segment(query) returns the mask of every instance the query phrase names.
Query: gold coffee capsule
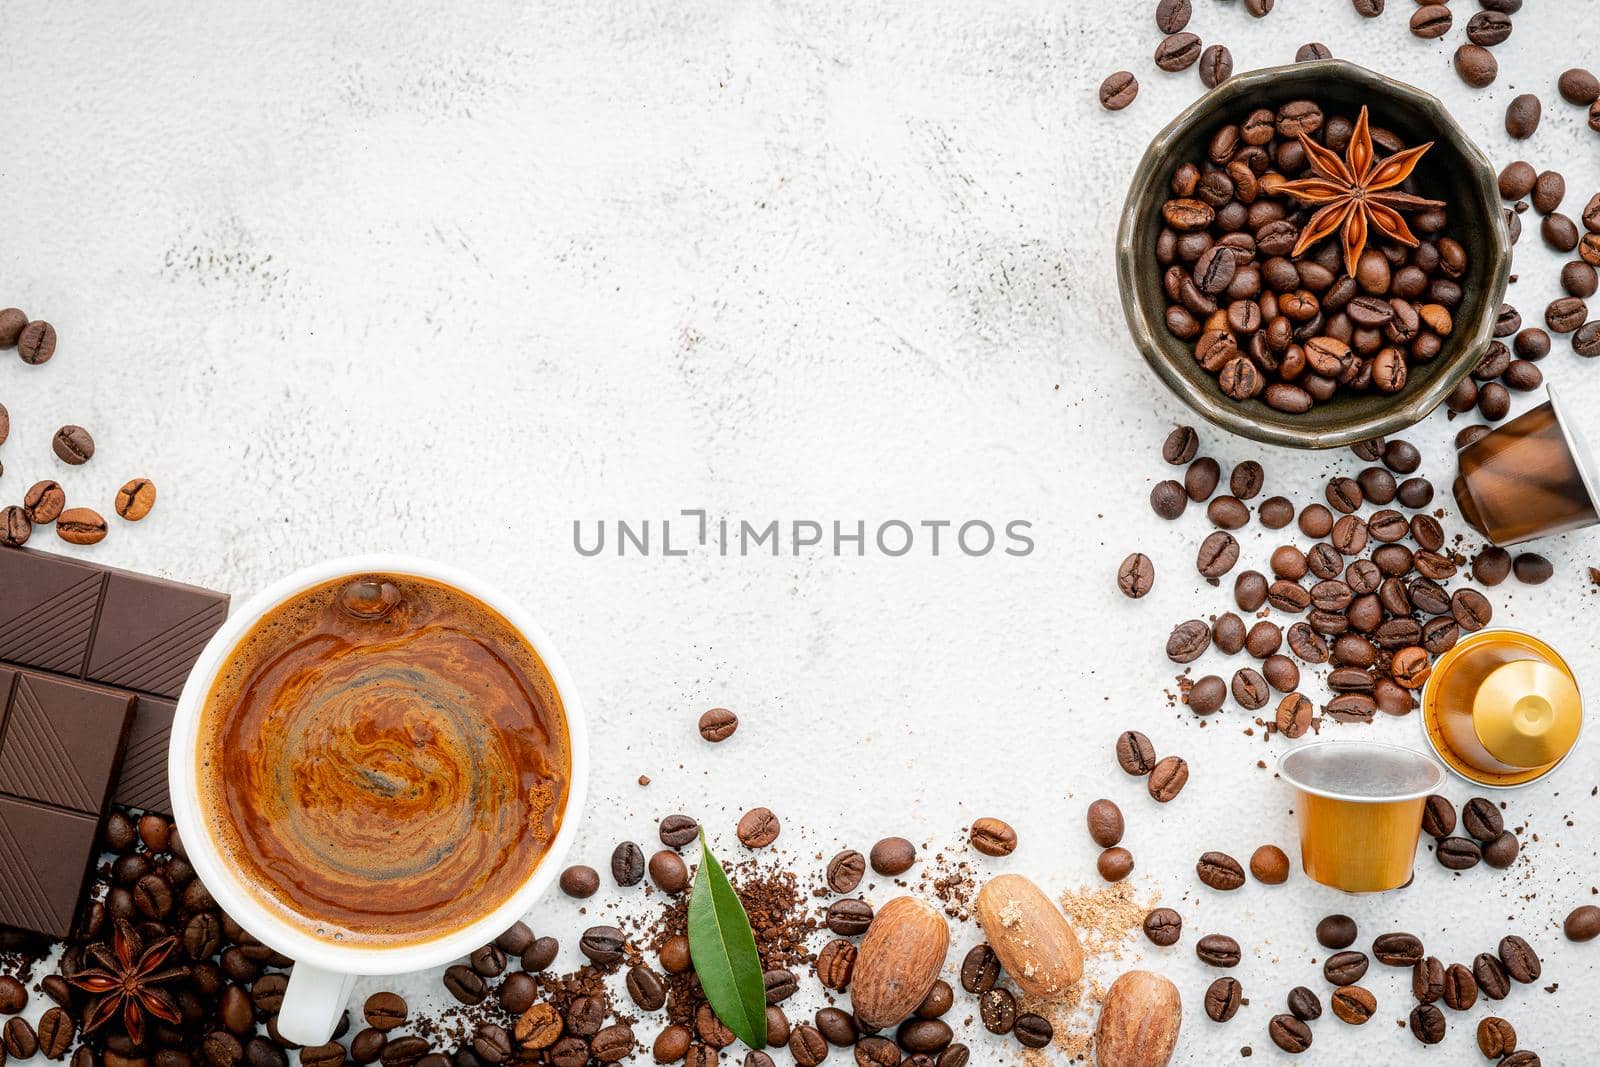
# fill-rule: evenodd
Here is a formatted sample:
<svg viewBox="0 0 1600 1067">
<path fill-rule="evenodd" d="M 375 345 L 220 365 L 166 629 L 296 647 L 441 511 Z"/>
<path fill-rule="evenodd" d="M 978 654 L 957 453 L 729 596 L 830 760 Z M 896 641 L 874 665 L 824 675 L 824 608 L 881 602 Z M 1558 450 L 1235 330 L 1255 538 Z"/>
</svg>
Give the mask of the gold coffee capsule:
<svg viewBox="0 0 1600 1067">
<path fill-rule="evenodd" d="M 1368 741 L 1322 741 L 1294 748 L 1279 758 L 1279 772 L 1296 790 L 1302 869 L 1316 882 L 1351 893 L 1380 892 L 1405 886 L 1411 879 L 1426 797 L 1440 787 L 1446 777 L 1442 768 L 1424 754 L 1396 746 Z"/>
<path fill-rule="evenodd" d="M 1600 523 L 1600 499 L 1592 460 L 1573 423 L 1565 419 L 1553 390 L 1547 402 L 1496 428 L 1458 453 L 1459 474 L 1452 489 L 1463 518 L 1492 542 L 1501 547 Z"/>
<path fill-rule="evenodd" d="M 1423 725 L 1436 754 L 1457 774 L 1477 784 L 1492 787 L 1510 787 L 1532 782 L 1551 772 L 1568 755 L 1578 740 L 1583 718 L 1581 695 L 1571 670 L 1555 650 L 1535 637 L 1508 629 L 1492 629 L 1469 635 L 1438 660 L 1422 694 Z"/>
</svg>

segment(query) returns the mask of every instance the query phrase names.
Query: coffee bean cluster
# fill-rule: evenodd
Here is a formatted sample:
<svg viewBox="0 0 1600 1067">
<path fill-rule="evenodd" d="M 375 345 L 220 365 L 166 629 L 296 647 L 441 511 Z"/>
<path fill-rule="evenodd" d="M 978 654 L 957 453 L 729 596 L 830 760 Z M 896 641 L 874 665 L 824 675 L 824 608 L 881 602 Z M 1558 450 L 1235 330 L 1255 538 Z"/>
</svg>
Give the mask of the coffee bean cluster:
<svg viewBox="0 0 1600 1067">
<path fill-rule="evenodd" d="M 1506 827 L 1500 808 L 1492 801 L 1483 797 L 1473 797 L 1462 806 L 1459 824 L 1454 806 L 1444 796 L 1432 795 L 1426 799 L 1422 827 L 1434 840 L 1435 858 L 1440 865 L 1454 871 L 1468 870 L 1482 862 L 1493 868 L 1502 870 L 1510 867 L 1520 854 L 1520 844 L 1516 833 Z M 1457 835 L 1458 826 L 1465 834 Z"/>
<path fill-rule="evenodd" d="M 1326 681 L 1333 694 L 1321 710 L 1339 722 L 1371 722 L 1378 711 L 1404 716 L 1416 707 L 1415 693 L 1430 675 L 1432 659 L 1453 647 L 1462 633 L 1484 628 L 1492 618 L 1492 606 L 1478 589 L 1446 587 L 1466 561 L 1448 550 L 1442 524 L 1425 511 L 1436 497 L 1433 483 L 1417 474 L 1421 453 L 1407 441 L 1374 439 L 1355 445 L 1352 453 L 1367 464 L 1353 476 L 1334 476 L 1325 486 L 1323 500 L 1298 509 L 1287 497 L 1269 496 L 1255 508 L 1254 519 L 1271 531 L 1295 524 L 1312 545 L 1284 543 L 1271 552 L 1266 573 L 1248 569 L 1236 575 L 1233 592 L 1238 611 L 1180 622 L 1167 637 L 1166 654 L 1173 663 L 1189 664 L 1213 648 L 1230 657 L 1245 652 L 1260 664 L 1238 668 L 1228 683 L 1215 674 L 1180 681 L 1188 707 L 1199 716 L 1218 712 L 1229 697 L 1246 711 L 1259 711 L 1278 696 L 1276 714 L 1266 726 L 1294 739 L 1315 726 L 1316 705 L 1300 691 L 1301 664 L 1332 667 Z M 1198 452 L 1198 434 L 1182 425 L 1169 434 L 1161 449 L 1165 462 L 1186 467 L 1183 480 L 1165 479 L 1151 493 L 1152 508 L 1163 518 L 1177 519 L 1191 503 L 1203 503 L 1214 530 L 1201 542 L 1195 563 L 1200 574 L 1216 585 L 1236 568 L 1242 551 L 1233 533 L 1251 522 L 1251 500 L 1265 491 L 1265 473 L 1253 461 L 1237 465 L 1229 479 L 1230 493 L 1219 495 L 1221 465 Z M 1300 617 L 1285 628 L 1272 614 Z M 1132 595 L 1123 579 L 1129 565 L 1124 561 L 1118 585 Z M 1524 567 L 1531 579 L 1537 566 Z"/>
<path fill-rule="evenodd" d="M 27 543 L 36 526 L 54 524 L 59 537 L 70 544 L 91 545 L 105 539 L 108 527 L 100 512 L 88 507 L 68 507 L 64 489 L 55 479 L 44 479 L 29 487 L 21 503 L 0 507 L 0 546 L 19 547 Z M 57 340 L 55 328 L 44 320 L 30 320 L 22 310 L 13 307 L 0 309 L 0 349 L 16 348 L 25 364 L 42 365 L 55 355 Z M 58 460 L 70 466 L 82 466 L 96 454 L 93 436 L 82 426 L 71 424 L 60 427 L 52 437 L 51 447 Z M 155 504 L 156 492 L 154 483 L 144 478 L 131 479 L 119 490 L 114 503 L 116 513 L 127 521 L 139 521 L 148 515 Z M 10 433 L 11 417 L 4 404 L 0 404 L 0 445 L 4 445 Z"/>
<path fill-rule="evenodd" d="M 1232 75 L 1235 63 L 1227 45 L 1216 43 L 1208 45 L 1188 29 L 1193 12 L 1193 0 L 1157 0 L 1154 6 L 1154 23 L 1161 36 L 1153 56 L 1156 68 L 1168 73 L 1178 73 L 1197 66 L 1200 80 L 1206 89 L 1214 88 Z M 1108 76 L 1100 85 L 1098 95 L 1101 106 L 1110 111 L 1119 111 L 1130 105 L 1138 95 L 1139 87 L 1136 76 L 1131 71 L 1119 70 Z M 1244 0 L 1243 6 L 1250 16 L 1261 19 L 1272 11 L 1276 0 Z"/>
<path fill-rule="evenodd" d="M 1043 1016 L 1023 1009 L 1015 992 L 1000 983 L 1007 976 L 998 956 L 987 943 L 978 943 L 964 956 L 959 972 L 959 982 L 965 991 L 979 998 L 979 1016 L 986 1030 L 997 1035 L 1011 1034 L 1019 1044 L 1029 1049 L 1041 1049 L 1050 1045 L 1054 1037 L 1053 1024 Z M 891 1058 L 863 1058 L 858 1055 L 857 1062 L 875 1065 L 902 1062 Z M 935 994 L 940 994 L 939 983 L 935 987 Z"/>
<path fill-rule="evenodd" d="M 1155 251 L 1168 304 L 1165 319 L 1170 334 L 1192 343 L 1195 358 L 1231 400 L 1260 399 L 1278 411 L 1299 415 L 1345 391 L 1397 393 L 1405 388 L 1412 365 L 1436 359 L 1452 332 L 1469 260 L 1463 246 L 1445 234 L 1449 219 L 1443 207 L 1411 215 L 1410 227 L 1422 237 L 1415 250 L 1371 236 L 1353 277 L 1347 274 L 1338 237 L 1322 241 L 1297 258 L 1290 254 L 1312 212 L 1286 195 L 1267 193 L 1271 174 L 1293 179 L 1307 172 L 1307 156 L 1296 136 L 1303 133 L 1341 154 L 1349 143 L 1354 123 L 1344 115 L 1327 116 L 1316 101 L 1296 99 L 1276 109 L 1262 108 L 1213 132 L 1204 159 L 1180 164 L 1173 173 Z M 1381 157 L 1406 147 L 1397 135 L 1381 127 L 1371 128 L 1374 147 Z"/>
<path fill-rule="evenodd" d="M 1551 302 L 1544 310 L 1544 329 L 1522 329 L 1520 316 L 1508 306 L 1502 308 L 1496 331 L 1496 339 L 1516 335 L 1513 344 L 1518 360 L 1536 361 L 1550 352 L 1550 333 L 1569 337 L 1575 353 L 1590 358 L 1600 356 L 1600 318 L 1591 318 L 1588 302 L 1600 287 L 1600 194 L 1591 195 L 1576 221 L 1560 210 L 1567 193 L 1565 177 L 1557 170 L 1537 171 L 1533 165 L 1520 159 L 1507 165 L 1497 177 L 1501 197 L 1513 205 L 1504 212 L 1513 244 L 1521 237 L 1521 217 L 1530 207 L 1541 216 L 1540 231 L 1544 243 L 1554 251 L 1575 256 L 1561 267 L 1560 282 L 1564 295 Z M 1452 397 L 1452 410 L 1465 410 L 1456 397 Z M 1496 353 L 1492 345 L 1486 361 Z"/>
</svg>

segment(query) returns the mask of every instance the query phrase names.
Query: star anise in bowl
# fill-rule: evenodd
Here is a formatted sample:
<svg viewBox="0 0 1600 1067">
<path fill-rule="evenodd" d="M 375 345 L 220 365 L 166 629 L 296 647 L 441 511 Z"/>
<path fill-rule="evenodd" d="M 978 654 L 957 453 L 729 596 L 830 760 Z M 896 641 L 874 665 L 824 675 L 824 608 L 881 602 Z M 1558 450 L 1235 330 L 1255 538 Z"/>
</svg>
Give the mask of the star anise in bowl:
<svg viewBox="0 0 1600 1067">
<path fill-rule="evenodd" d="M 177 946 L 176 938 L 167 936 L 146 947 L 126 920 L 118 920 L 110 949 L 102 943 L 90 947 L 88 954 L 94 966 L 78 971 L 68 979 L 71 985 L 96 996 L 85 1018 L 83 1030 L 87 1033 L 102 1028 L 120 1014 L 127 1037 L 136 1044 L 143 1043 L 146 1014 L 175 1025 L 182 1019 L 174 998 L 162 986 L 190 975 L 188 966 L 164 966 Z"/>
</svg>

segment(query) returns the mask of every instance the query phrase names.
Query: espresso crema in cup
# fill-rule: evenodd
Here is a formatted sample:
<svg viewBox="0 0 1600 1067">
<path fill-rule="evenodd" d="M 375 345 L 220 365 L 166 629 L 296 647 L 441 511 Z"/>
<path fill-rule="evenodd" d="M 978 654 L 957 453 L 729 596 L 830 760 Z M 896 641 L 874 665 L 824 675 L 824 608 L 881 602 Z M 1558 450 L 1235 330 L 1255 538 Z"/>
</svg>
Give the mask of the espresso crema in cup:
<svg viewBox="0 0 1600 1067">
<path fill-rule="evenodd" d="M 314 937 L 346 945 L 380 947 L 419 943 L 450 933 L 498 907 L 529 879 L 557 835 L 568 799 L 572 760 L 567 724 L 555 684 L 533 648 L 498 612 L 457 588 L 411 576 L 376 574 L 337 579 L 298 594 L 266 613 L 228 654 L 200 713 L 197 776 L 201 813 L 220 851 L 263 904 Z"/>
</svg>

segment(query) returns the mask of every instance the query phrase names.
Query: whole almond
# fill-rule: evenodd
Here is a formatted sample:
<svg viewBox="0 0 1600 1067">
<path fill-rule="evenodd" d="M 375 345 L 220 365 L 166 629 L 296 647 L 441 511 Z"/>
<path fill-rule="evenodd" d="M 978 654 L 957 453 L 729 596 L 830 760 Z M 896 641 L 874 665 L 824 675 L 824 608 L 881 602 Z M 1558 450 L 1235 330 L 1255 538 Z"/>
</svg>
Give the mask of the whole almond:
<svg viewBox="0 0 1600 1067">
<path fill-rule="evenodd" d="M 1043 998 L 1059 997 L 1071 989 L 1083 975 L 1083 954 L 1079 940 L 1059 908 L 1030 880 L 1018 874 L 1002 874 L 990 880 L 978 894 L 975 910 L 988 942 L 1008 974 L 1026 993 Z"/>
<path fill-rule="evenodd" d="M 946 919 L 932 906 L 907 895 L 891 900 L 877 910 L 858 951 L 850 987 L 855 1016 L 864 1027 L 875 1030 L 891 1028 L 912 1014 L 932 989 L 943 966 L 949 946 L 949 928 Z"/>
<path fill-rule="evenodd" d="M 1123 974 L 1111 986 L 1103 1002 L 1095 1035 L 1096 1067 L 1166 1067 L 1175 1051 L 1182 1016 L 1180 993 L 1170 980 L 1151 972 L 1136 970 Z"/>
</svg>

